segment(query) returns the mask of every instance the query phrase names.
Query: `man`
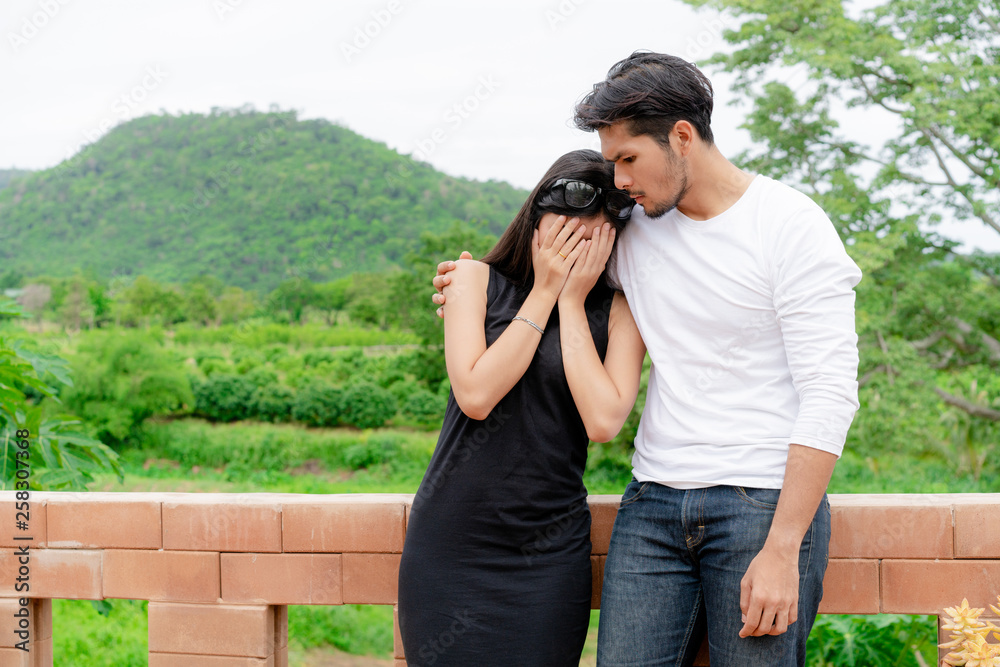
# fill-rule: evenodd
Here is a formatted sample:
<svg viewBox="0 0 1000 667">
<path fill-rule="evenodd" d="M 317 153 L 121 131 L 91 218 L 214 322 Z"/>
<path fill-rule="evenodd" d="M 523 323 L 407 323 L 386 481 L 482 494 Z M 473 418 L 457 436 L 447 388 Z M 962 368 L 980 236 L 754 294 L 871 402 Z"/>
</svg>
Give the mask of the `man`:
<svg viewBox="0 0 1000 667">
<path fill-rule="evenodd" d="M 670 55 L 638 52 L 618 63 L 577 107 L 575 121 L 581 129 L 598 132 L 604 157 L 615 163 L 615 186 L 627 190 L 639 205 L 619 241 L 610 276 L 622 287 L 652 360 L 647 398 L 635 442 L 633 479 L 623 494 L 605 567 L 598 644 L 598 665 L 690 665 L 707 629 L 712 665 L 804 665 L 806 640 L 817 613 L 828 556 L 830 520 L 826 489 L 857 407 L 857 338 L 854 327 L 854 289 L 862 274 L 846 252 L 828 217 L 806 195 L 761 175 L 750 175 L 729 162 L 714 144 L 710 123 L 713 101 L 711 83 L 694 65 Z"/>
</svg>

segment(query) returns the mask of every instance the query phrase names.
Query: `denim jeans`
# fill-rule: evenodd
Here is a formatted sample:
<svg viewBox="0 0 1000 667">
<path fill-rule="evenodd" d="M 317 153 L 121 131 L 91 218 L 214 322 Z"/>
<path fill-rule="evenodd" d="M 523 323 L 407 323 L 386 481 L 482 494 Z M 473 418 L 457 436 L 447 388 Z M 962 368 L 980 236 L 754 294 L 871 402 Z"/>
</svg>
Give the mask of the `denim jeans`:
<svg viewBox="0 0 1000 667">
<path fill-rule="evenodd" d="M 633 479 L 624 492 L 614 525 L 604 573 L 598 641 L 598 667 L 652 666 L 667 665 L 674 667 L 691 665 L 707 630 L 712 667 L 738 667 L 804 665 L 807 639 L 821 600 L 830 536 L 830 515 L 828 499 L 825 494 L 798 553 L 800 581 L 797 619 L 783 635 L 741 638 L 740 583 L 750 563 L 763 547 L 772 521 L 780 490 L 722 486 L 685 490 Z"/>
</svg>

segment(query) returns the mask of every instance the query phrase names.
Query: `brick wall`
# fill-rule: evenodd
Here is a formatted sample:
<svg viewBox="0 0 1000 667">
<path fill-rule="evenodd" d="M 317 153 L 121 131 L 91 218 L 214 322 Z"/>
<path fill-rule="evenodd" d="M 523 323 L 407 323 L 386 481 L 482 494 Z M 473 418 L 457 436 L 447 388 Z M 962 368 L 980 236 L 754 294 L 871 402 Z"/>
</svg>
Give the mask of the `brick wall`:
<svg viewBox="0 0 1000 667">
<path fill-rule="evenodd" d="M 80 493 L 32 492 L 29 531 L 15 529 L 15 492 L 0 492 L 0 665 L 52 666 L 52 598 L 89 599 L 120 598 L 149 600 L 149 664 L 199 666 L 287 665 L 288 623 L 287 604 L 395 604 L 397 572 L 411 496 L 403 494 L 318 495 L 288 494 Z M 880 613 L 935 614 L 967 597 L 973 606 L 984 607 L 1000 593 L 1000 494 L 951 494 L 943 495 L 831 495 L 833 535 L 821 613 L 875 614 Z M 619 497 L 591 496 L 594 585 L 593 607 L 599 607 L 602 570 Z M 14 589 L 20 566 L 16 549 L 27 544 L 29 548 L 29 605 L 31 637 L 28 654 L 14 648 L 19 593 Z M 395 649 L 398 666 L 404 665 L 397 627 Z"/>
</svg>

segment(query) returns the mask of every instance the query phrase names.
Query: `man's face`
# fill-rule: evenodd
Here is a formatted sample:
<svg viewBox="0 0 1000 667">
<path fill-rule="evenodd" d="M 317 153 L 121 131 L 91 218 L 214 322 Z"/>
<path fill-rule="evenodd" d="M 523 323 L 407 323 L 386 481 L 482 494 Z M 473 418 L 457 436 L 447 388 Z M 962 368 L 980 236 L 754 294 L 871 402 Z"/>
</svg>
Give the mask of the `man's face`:
<svg viewBox="0 0 1000 667">
<path fill-rule="evenodd" d="M 614 162 L 616 187 L 627 190 L 650 218 L 658 218 L 677 206 L 688 192 L 688 173 L 686 159 L 677 156 L 671 148 L 665 148 L 648 135 L 633 136 L 628 131 L 623 121 L 598 130 L 601 141 L 601 150 L 605 158 Z"/>
</svg>

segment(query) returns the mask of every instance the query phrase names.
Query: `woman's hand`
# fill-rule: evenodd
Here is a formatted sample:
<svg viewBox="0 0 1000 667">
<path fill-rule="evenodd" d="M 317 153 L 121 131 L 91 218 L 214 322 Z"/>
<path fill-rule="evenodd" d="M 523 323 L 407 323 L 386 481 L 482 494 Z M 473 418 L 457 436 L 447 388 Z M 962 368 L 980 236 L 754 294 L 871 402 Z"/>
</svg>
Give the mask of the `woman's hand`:
<svg viewBox="0 0 1000 667">
<path fill-rule="evenodd" d="M 559 304 L 582 304 L 604 270 L 612 250 L 616 231 L 610 223 L 605 223 L 594 230 L 591 240 L 581 244 L 586 246 L 574 264 L 558 298 Z"/>
<path fill-rule="evenodd" d="M 532 241 L 532 257 L 534 272 L 534 288 L 544 290 L 555 301 L 559 296 L 574 264 L 584 250 L 583 235 L 586 229 L 576 217 L 568 220 L 566 216 L 559 216 L 543 238 L 539 239 L 539 231 L 535 230 Z"/>
</svg>

